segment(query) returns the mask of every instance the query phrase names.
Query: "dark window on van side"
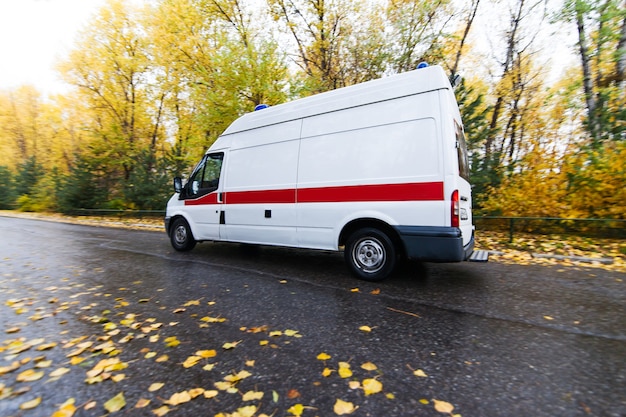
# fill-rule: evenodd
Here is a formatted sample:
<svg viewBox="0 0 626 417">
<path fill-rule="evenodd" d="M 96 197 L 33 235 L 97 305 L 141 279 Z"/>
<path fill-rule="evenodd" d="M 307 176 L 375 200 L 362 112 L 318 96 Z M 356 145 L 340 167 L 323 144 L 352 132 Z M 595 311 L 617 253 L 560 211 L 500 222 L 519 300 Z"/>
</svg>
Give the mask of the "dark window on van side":
<svg viewBox="0 0 626 417">
<path fill-rule="evenodd" d="M 196 198 L 210 193 L 217 190 L 219 182 L 224 154 L 223 153 L 207 154 L 195 168 L 185 187 L 185 198 Z"/>
<path fill-rule="evenodd" d="M 470 174 L 468 152 L 465 137 L 462 126 L 455 121 L 456 140 L 456 144 L 458 159 L 459 172 L 460 176 L 469 182 L 469 178 Z"/>
</svg>

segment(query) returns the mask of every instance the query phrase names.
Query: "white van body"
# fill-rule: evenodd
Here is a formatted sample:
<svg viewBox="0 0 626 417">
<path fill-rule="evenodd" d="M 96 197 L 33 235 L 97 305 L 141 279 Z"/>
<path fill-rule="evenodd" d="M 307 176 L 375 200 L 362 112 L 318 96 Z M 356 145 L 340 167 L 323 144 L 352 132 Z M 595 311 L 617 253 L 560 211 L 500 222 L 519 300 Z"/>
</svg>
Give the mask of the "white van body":
<svg viewBox="0 0 626 417">
<path fill-rule="evenodd" d="M 198 241 L 223 241 L 329 250 L 339 250 L 345 246 L 346 260 L 354 273 L 362 279 L 381 280 L 391 273 L 398 257 L 440 262 L 465 261 L 473 251 L 474 235 L 471 188 L 468 178 L 467 154 L 461 118 L 451 84 L 440 66 L 431 66 L 327 92 L 246 114 L 232 123 L 208 150 L 183 188 L 178 178 L 177 192 L 168 202 L 165 221 L 173 246 L 178 250 L 190 250 Z"/>
</svg>

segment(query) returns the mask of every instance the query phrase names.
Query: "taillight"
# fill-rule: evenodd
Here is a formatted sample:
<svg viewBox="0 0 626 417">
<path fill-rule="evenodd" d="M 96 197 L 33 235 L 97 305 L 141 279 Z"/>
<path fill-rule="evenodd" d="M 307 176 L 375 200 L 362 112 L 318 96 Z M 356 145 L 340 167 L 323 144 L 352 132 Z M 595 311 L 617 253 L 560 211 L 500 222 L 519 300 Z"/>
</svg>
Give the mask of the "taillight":
<svg viewBox="0 0 626 417">
<path fill-rule="evenodd" d="M 451 227 L 460 227 L 460 210 L 459 193 L 458 189 L 452 192 L 451 201 Z"/>
</svg>

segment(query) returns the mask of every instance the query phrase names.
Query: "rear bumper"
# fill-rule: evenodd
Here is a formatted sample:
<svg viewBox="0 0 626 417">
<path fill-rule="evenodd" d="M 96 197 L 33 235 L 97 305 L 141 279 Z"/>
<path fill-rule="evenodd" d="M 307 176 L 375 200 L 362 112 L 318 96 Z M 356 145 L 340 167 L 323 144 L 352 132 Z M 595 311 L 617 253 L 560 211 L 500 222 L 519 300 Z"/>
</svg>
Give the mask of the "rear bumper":
<svg viewBox="0 0 626 417">
<path fill-rule="evenodd" d="M 452 227 L 418 226 L 396 226 L 395 228 L 403 243 L 407 258 L 433 262 L 459 262 L 468 259 L 472 254 L 474 247 L 474 236 L 473 233 L 468 244 L 464 246 L 462 234 L 460 229 Z"/>
</svg>

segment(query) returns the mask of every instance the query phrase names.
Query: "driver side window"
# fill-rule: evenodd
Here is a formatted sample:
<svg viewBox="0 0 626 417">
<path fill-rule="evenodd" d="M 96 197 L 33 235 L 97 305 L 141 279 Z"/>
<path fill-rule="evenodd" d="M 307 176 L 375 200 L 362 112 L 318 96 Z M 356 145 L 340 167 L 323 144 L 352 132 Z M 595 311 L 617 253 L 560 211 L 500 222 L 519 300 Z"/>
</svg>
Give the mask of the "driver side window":
<svg viewBox="0 0 626 417">
<path fill-rule="evenodd" d="M 192 174 L 187 185 L 187 193 L 189 197 L 194 198 L 208 194 L 218 189 L 223 157 L 223 153 L 207 154 L 198 165 Z"/>
</svg>

